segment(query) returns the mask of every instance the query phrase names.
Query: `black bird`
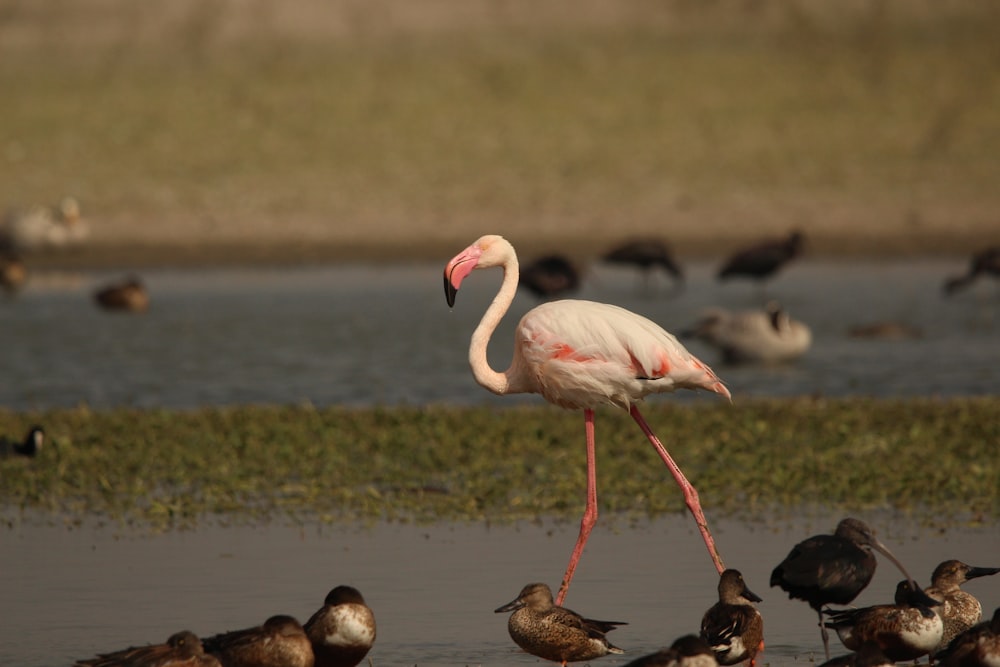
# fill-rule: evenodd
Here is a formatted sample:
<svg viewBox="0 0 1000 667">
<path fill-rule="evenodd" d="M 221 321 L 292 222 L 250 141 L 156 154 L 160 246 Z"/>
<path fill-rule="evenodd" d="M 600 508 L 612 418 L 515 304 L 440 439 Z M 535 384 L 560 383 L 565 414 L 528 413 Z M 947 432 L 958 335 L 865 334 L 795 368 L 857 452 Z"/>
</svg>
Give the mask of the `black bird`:
<svg viewBox="0 0 1000 667">
<path fill-rule="evenodd" d="M 538 258 L 521 266 L 519 272 L 520 278 L 519 285 L 524 287 L 541 299 L 550 298 L 576 291 L 580 285 L 580 274 L 574 264 L 564 256 L 553 254 Z"/>
<path fill-rule="evenodd" d="M 968 286 L 981 276 L 990 275 L 1000 279 L 1000 246 L 992 246 L 974 254 L 969 264 L 967 272 L 962 275 L 948 278 L 943 285 L 943 290 L 946 295 L 950 295 Z"/>
<path fill-rule="evenodd" d="M 613 248 L 602 255 L 602 259 L 607 263 L 633 266 L 637 267 L 641 274 L 644 286 L 648 286 L 651 273 L 655 268 L 660 267 L 670 276 L 677 285 L 684 282 L 684 274 L 682 268 L 674 259 L 667 244 L 660 239 L 652 238 L 645 238 L 631 240 Z"/>
<path fill-rule="evenodd" d="M 4 438 L 0 443 L 0 455 L 7 456 L 12 454 L 29 457 L 35 457 L 41 449 L 44 443 L 45 435 L 43 427 L 36 425 L 29 430 L 23 441 L 19 441 L 8 438 Z"/>
<path fill-rule="evenodd" d="M 103 286 L 94 292 L 94 300 L 101 308 L 111 311 L 134 312 L 141 312 L 147 310 L 149 303 L 149 295 L 144 285 L 138 277 L 131 276 L 123 280 Z"/>
<path fill-rule="evenodd" d="M 776 239 L 764 241 L 741 250 L 729 257 L 719 270 L 717 276 L 720 281 L 733 277 L 744 277 L 760 281 L 768 279 L 787 263 L 800 254 L 804 240 L 803 234 L 799 231 L 793 231 L 784 239 Z"/>
<path fill-rule="evenodd" d="M 872 549 L 877 550 L 890 560 L 916 588 L 916 584 L 900 562 L 881 541 L 876 538 L 874 530 L 863 521 L 853 518 L 845 518 L 839 522 L 833 535 L 816 535 L 797 544 L 771 574 L 770 586 L 778 586 L 788 593 L 790 598 L 804 600 L 817 612 L 826 656 L 830 660 L 828 631 L 824 625 L 822 606 L 829 604 L 847 605 L 871 582 L 877 563 Z"/>
</svg>

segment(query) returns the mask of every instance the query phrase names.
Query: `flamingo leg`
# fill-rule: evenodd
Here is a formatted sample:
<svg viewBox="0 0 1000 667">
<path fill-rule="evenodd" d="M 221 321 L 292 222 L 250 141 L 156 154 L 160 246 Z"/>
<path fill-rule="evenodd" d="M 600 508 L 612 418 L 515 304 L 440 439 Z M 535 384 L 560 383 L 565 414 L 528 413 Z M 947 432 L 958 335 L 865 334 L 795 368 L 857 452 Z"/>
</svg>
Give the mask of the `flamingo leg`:
<svg viewBox="0 0 1000 667">
<path fill-rule="evenodd" d="M 594 411 L 590 409 L 584 409 L 587 450 L 587 497 L 585 511 L 581 521 L 579 535 L 561 584 L 555 603 L 558 607 L 562 604 L 587 540 L 597 520 L 598 514 L 596 488 L 596 454 L 594 428 Z"/>
<path fill-rule="evenodd" d="M 696 490 L 686 478 L 680 468 L 651 429 L 635 405 L 632 405 L 629 410 L 630 414 L 640 427 L 653 445 L 661 458 L 667 466 L 683 493 L 687 506 L 694 517 L 710 555 L 720 575 L 724 571 L 725 567 L 709 530 Z"/>
</svg>

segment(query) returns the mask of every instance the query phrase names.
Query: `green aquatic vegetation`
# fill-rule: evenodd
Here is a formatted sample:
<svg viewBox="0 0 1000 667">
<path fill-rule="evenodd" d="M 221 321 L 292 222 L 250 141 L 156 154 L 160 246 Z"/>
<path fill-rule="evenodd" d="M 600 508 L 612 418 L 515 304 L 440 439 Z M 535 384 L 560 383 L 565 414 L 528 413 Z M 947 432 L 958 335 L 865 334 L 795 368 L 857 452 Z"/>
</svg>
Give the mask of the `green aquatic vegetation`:
<svg viewBox="0 0 1000 667">
<path fill-rule="evenodd" d="M 0 433 L 19 434 L 35 422 L 45 426 L 50 441 L 36 459 L 0 458 L 0 507 L 9 522 L 23 515 L 73 522 L 91 518 L 161 528 L 190 526 L 206 519 L 219 522 L 293 521 L 507 521 L 542 517 L 575 520 L 582 512 L 586 480 L 582 419 L 577 413 L 546 406 L 498 409 L 485 407 L 316 408 L 309 406 L 254 406 L 181 411 L 124 409 L 95 412 L 84 408 L 33 413 L 0 412 Z M 647 417 L 699 491 L 711 516 L 751 517 L 783 509 L 895 510 L 944 521 L 992 519 L 1000 515 L 1000 425 L 997 398 L 940 400 L 800 399 L 750 401 L 734 405 L 649 403 Z M 683 497 L 653 451 L 626 413 L 606 409 L 598 420 L 598 502 L 607 515 L 641 517 L 684 511 Z"/>
</svg>

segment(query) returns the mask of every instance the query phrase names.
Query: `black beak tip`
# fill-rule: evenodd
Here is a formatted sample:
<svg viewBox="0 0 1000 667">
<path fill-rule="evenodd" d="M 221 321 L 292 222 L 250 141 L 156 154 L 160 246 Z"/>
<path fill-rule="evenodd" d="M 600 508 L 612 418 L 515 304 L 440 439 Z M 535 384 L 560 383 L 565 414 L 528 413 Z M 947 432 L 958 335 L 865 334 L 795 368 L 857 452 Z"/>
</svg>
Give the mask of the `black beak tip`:
<svg viewBox="0 0 1000 667">
<path fill-rule="evenodd" d="M 455 302 L 456 296 L 458 291 L 452 284 L 447 275 L 444 275 L 444 287 L 447 303 L 449 307 L 453 307 Z"/>
</svg>

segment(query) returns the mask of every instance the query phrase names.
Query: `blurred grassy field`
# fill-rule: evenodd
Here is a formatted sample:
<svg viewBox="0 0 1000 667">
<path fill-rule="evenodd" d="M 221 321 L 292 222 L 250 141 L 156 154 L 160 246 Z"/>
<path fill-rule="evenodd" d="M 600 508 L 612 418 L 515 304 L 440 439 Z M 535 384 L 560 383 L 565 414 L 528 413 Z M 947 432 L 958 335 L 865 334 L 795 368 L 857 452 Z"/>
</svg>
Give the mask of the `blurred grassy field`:
<svg viewBox="0 0 1000 667">
<path fill-rule="evenodd" d="M 523 250 L 562 244 L 571 252 L 587 253 L 627 234 L 663 234 L 684 254 L 720 253 L 750 237 L 802 227 L 815 254 L 959 253 L 1000 239 L 1000 5 L 991 2 L 910 0 L 764 2 L 436 0 L 430 2 L 323 0 L 179 0 L 151 5 L 141 0 L 0 1 L 0 199 L 0 207 L 78 197 L 94 231 L 90 259 L 241 255 L 245 257 L 448 256 L 483 232 L 502 232 Z"/>
<path fill-rule="evenodd" d="M 506 409 L 437 407 L 352 409 L 299 406 L 250 406 L 189 411 L 57 410 L 34 414 L 0 411 L 0 433 L 23 433 L 34 423 L 44 424 L 50 440 L 36 459 L 0 459 L 0 517 L 9 522 L 20 521 L 20 510 L 44 520 L 74 523 L 92 518 L 158 528 L 191 526 L 206 520 L 237 523 L 265 521 L 510 521 L 549 517 L 578 521 L 585 499 L 586 467 L 581 414 L 545 406 Z M 650 403 L 645 414 L 697 488 L 710 518 L 725 516 L 759 520 L 789 513 L 894 511 L 938 526 L 995 521 L 1000 514 L 1000 461 L 995 454 L 1000 435 L 996 398 L 947 400 L 762 400 L 695 408 Z M 685 511 L 682 496 L 644 437 L 624 411 L 606 410 L 598 417 L 598 499 L 603 513 L 633 519 Z"/>
</svg>

